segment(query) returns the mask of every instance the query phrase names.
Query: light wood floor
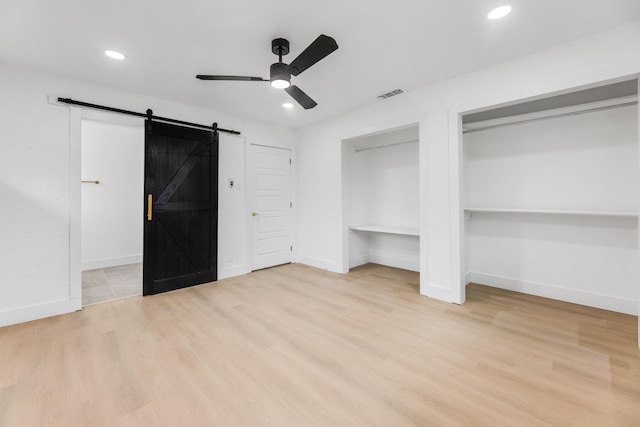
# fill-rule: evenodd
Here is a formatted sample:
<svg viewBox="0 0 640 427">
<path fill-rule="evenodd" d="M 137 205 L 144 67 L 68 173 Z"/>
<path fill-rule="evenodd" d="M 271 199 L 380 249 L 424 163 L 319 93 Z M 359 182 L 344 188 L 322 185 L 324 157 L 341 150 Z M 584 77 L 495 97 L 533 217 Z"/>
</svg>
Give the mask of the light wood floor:
<svg viewBox="0 0 640 427">
<path fill-rule="evenodd" d="M 458 306 L 418 296 L 418 274 L 374 265 L 363 266 L 343 276 L 300 265 L 288 265 L 152 297 L 133 297 L 88 307 L 81 312 L 0 329 L 0 426 L 292 426 L 640 426 L 640 352 L 637 347 L 637 318 L 475 285 L 468 287 L 468 303 Z"/>
</svg>

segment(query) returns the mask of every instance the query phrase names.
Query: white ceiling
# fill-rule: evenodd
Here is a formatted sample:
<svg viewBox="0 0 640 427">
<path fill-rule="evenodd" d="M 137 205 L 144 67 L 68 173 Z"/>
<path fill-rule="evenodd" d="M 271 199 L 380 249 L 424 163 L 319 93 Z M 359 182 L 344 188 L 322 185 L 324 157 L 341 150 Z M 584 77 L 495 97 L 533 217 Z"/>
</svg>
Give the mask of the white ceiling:
<svg viewBox="0 0 640 427">
<path fill-rule="evenodd" d="M 564 43 L 640 19 L 640 0 L 508 0 L 514 11 L 501 21 L 488 21 L 485 14 L 504 0 L 325 0 L 321 1 L 289 0 L 101 0 L 4 0 L 0 17 L 0 61 L 43 70 L 87 81 L 281 125 L 299 127 L 377 102 L 376 95 L 398 88 L 409 91 Z M 319 103 L 315 109 L 305 111 L 296 104 L 292 110 L 282 109 L 281 103 L 291 100 L 287 94 L 263 82 L 207 82 L 194 79 L 196 74 L 226 74 L 269 77 L 269 64 L 278 60 L 271 52 L 271 39 L 279 37 L 288 38 L 292 52 L 283 61 L 289 63 L 320 34 L 326 34 L 337 39 L 339 49 L 291 81 Z M 127 61 L 117 62 L 103 55 L 104 49 L 114 49 L 127 54 Z"/>
</svg>

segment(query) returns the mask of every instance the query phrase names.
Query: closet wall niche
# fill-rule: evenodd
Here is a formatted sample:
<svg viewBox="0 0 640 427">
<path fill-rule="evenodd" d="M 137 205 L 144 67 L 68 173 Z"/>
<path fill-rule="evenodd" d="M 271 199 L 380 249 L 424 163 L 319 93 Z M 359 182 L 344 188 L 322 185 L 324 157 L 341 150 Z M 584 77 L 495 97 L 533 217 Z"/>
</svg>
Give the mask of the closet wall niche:
<svg viewBox="0 0 640 427">
<path fill-rule="evenodd" d="M 345 270 L 370 262 L 419 272 L 419 173 L 418 140 L 419 130 L 417 124 L 380 133 L 343 140 L 343 218 L 347 228 Z"/>
<path fill-rule="evenodd" d="M 465 208 L 465 253 L 466 281 L 513 290 L 629 314 L 637 314 L 640 273 L 638 243 L 638 211 L 640 202 L 637 79 L 513 106 L 463 116 L 463 201 Z"/>
</svg>

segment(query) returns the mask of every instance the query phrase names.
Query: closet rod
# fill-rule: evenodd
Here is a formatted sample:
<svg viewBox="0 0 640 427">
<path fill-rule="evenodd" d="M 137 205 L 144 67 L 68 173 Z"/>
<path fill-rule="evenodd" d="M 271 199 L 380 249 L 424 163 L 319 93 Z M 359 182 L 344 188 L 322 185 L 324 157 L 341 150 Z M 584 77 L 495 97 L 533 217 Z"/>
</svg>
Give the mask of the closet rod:
<svg viewBox="0 0 640 427">
<path fill-rule="evenodd" d="M 135 112 L 101 105 L 82 102 L 67 98 L 58 97 L 58 102 L 81 106 L 129 115 L 140 117 L 149 118 L 148 114 Z M 151 118 L 160 121 L 164 122 L 180 124 L 193 127 L 210 130 L 214 129 L 214 126 L 210 126 L 192 123 L 184 121 L 151 115 Z M 237 135 L 241 135 L 239 131 L 225 129 L 217 127 L 218 131 Z"/>
<path fill-rule="evenodd" d="M 629 102 L 606 106 L 590 108 L 582 110 L 558 114 L 535 118 L 527 119 L 500 124 L 492 125 L 474 129 L 465 130 L 461 133 L 465 134 L 480 131 L 516 125 L 518 124 L 534 122 L 550 119 L 563 117 L 572 116 L 618 108 L 637 105 L 638 101 Z"/>
<path fill-rule="evenodd" d="M 372 147 L 368 147 L 364 148 L 356 147 L 355 148 L 356 153 L 363 151 L 371 150 L 376 149 L 390 147 L 411 143 L 419 142 L 418 138 L 417 140 L 413 140 L 395 143 L 378 146 Z"/>
</svg>

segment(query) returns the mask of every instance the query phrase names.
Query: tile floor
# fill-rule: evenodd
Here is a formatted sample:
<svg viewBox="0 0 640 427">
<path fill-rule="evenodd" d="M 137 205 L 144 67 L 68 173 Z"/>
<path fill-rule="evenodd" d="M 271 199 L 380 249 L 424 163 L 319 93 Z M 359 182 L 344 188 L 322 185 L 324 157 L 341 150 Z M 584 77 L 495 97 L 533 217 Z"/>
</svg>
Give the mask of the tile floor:
<svg viewBox="0 0 640 427">
<path fill-rule="evenodd" d="M 142 293 L 142 263 L 134 264 L 84 271 L 82 273 L 82 294 L 83 306 L 112 300 L 140 294 Z"/>
</svg>

